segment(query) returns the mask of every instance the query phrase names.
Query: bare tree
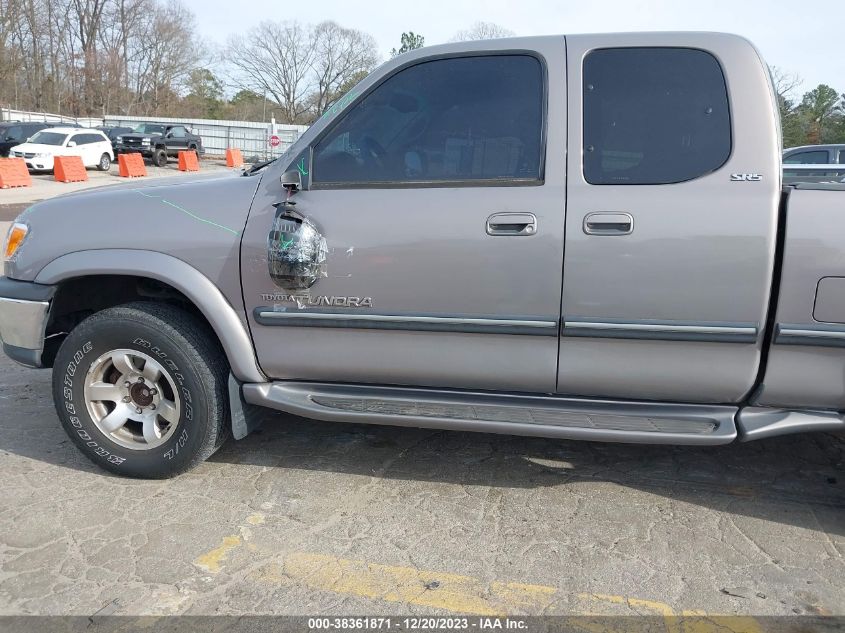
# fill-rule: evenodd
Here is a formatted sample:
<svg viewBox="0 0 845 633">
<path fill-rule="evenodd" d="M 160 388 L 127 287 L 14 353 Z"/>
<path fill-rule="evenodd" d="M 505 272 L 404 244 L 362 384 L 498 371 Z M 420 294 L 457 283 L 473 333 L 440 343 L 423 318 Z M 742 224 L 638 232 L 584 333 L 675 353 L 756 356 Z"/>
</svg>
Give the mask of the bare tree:
<svg viewBox="0 0 845 633">
<path fill-rule="evenodd" d="M 494 23 L 479 21 L 476 22 L 468 29 L 460 31 L 453 36 L 453 41 L 464 41 L 483 40 L 510 37 L 515 36 L 514 32 Z"/>
<path fill-rule="evenodd" d="M 82 75 L 82 110 L 87 114 L 95 112 L 98 106 L 102 107 L 101 83 L 98 79 L 99 73 L 97 53 L 97 46 L 103 12 L 105 8 L 107 0 L 71 0 L 70 5 L 71 14 L 74 20 L 74 34 L 78 41 L 82 64 L 80 71 Z"/>
<path fill-rule="evenodd" d="M 313 67 L 315 76 L 316 90 L 312 98 L 315 118 L 321 116 L 330 105 L 341 95 L 341 91 L 354 79 L 366 75 L 378 62 L 375 40 L 372 36 L 357 30 L 344 28 L 331 20 L 319 24 L 314 28 L 313 39 L 314 44 Z"/>
<path fill-rule="evenodd" d="M 9 79 L 13 76 L 19 56 L 19 50 L 14 39 L 15 25 L 20 21 L 20 0 L 0 0 L 0 91 L 5 87 Z"/>
<path fill-rule="evenodd" d="M 276 103 L 280 104 L 284 118 L 289 122 L 300 122 L 308 110 L 306 97 L 315 84 L 312 69 L 315 53 L 313 29 L 296 22 L 274 22 L 266 21 L 249 31 L 246 36 L 236 36 L 229 39 L 229 62 L 236 73 L 235 82 L 239 87 L 270 95 Z"/>
</svg>

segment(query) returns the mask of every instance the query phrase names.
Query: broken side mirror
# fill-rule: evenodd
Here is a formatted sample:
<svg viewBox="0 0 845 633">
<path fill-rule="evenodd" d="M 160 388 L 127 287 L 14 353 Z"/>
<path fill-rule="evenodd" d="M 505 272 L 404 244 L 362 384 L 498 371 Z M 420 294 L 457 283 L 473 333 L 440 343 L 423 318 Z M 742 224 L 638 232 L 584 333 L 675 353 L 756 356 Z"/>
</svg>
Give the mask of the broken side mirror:
<svg viewBox="0 0 845 633">
<path fill-rule="evenodd" d="M 283 173 L 280 178 L 282 186 L 287 189 L 292 193 L 299 191 L 302 187 L 301 175 L 298 169 L 293 169 Z"/>
</svg>

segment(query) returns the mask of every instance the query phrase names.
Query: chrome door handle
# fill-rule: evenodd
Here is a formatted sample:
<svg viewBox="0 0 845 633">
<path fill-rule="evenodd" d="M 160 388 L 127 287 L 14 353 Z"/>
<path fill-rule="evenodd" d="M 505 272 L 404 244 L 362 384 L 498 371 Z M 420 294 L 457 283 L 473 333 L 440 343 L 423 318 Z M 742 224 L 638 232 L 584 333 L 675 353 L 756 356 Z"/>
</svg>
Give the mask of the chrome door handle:
<svg viewBox="0 0 845 633">
<path fill-rule="evenodd" d="M 598 212 L 589 214 L 584 218 L 583 225 L 583 232 L 590 235 L 627 235 L 633 233 L 634 223 L 632 215 L 628 213 L 619 213 Z"/>
<path fill-rule="evenodd" d="M 496 213 L 488 217 L 486 224 L 486 231 L 488 235 L 495 236 L 525 236 L 535 234 L 537 229 L 537 221 L 536 216 L 532 213 Z"/>
</svg>

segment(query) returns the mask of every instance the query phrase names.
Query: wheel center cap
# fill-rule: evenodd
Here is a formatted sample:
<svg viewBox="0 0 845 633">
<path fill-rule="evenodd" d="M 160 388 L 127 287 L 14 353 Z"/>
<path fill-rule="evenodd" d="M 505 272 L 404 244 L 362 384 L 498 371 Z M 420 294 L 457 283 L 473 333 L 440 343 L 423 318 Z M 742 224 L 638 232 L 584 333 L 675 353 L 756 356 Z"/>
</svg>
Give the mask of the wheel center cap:
<svg viewBox="0 0 845 633">
<path fill-rule="evenodd" d="M 149 388 L 146 384 L 136 383 L 129 388 L 130 395 L 133 401 L 137 406 L 146 407 L 153 403 L 153 396 Z"/>
</svg>

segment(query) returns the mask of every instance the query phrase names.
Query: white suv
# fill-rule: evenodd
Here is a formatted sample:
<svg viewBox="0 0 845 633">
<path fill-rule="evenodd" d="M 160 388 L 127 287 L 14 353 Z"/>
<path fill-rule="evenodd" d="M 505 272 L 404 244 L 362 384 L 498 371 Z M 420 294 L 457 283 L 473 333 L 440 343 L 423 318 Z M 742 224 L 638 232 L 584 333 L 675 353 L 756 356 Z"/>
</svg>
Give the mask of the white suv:
<svg viewBox="0 0 845 633">
<path fill-rule="evenodd" d="M 10 156 L 24 159 L 30 170 L 53 170 L 55 156 L 79 156 L 86 167 L 96 167 L 102 171 L 108 171 L 114 158 L 113 148 L 110 141 L 101 131 L 93 129 L 52 127 L 39 131 L 24 143 L 11 148 Z"/>
</svg>

